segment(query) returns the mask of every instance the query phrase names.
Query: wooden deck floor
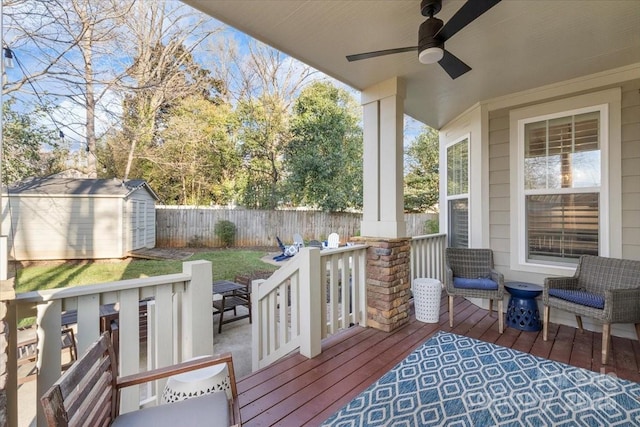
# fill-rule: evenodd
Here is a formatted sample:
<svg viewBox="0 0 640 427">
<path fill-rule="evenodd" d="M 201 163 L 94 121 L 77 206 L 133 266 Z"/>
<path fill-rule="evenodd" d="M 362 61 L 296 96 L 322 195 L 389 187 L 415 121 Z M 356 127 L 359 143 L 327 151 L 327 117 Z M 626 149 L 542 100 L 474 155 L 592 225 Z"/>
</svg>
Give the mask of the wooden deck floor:
<svg viewBox="0 0 640 427">
<path fill-rule="evenodd" d="M 498 332 L 497 317 L 461 298 L 456 299 L 454 328 L 449 328 L 446 297 L 442 298 L 440 324 L 427 324 L 417 321 L 413 315 L 408 324 L 391 333 L 386 333 L 369 328 L 354 327 L 325 341 L 321 355 L 310 360 L 298 354 L 292 355 L 239 381 L 238 385 L 242 419 L 245 426 L 267 426 L 274 425 L 289 426 L 318 425 L 389 370 L 438 330 L 443 330 L 493 343 L 564 363 L 598 372 L 609 373 L 636 382 L 640 382 L 640 343 L 636 340 L 613 337 L 609 365 L 600 365 L 601 349 L 601 334 L 589 332 L 580 333 L 575 328 L 551 324 L 549 332 L 549 341 L 543 342 L 542 332 L 524 332 L 507 327 L 501 336 Z"/>
</svg>

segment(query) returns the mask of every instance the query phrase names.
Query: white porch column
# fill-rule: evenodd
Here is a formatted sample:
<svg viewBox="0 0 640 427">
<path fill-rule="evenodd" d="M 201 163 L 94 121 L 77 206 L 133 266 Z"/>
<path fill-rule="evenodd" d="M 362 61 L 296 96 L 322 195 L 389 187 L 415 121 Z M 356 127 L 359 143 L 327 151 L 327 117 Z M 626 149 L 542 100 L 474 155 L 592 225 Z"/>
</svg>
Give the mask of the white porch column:
<svg viewBox="0 0 640 427">
<path fill-rule="evenodd" d="M 363 178 L 363 220 L 361 224 L 361 235 L 372 237 L 397 238 L 406 236 L 406 225 L 403 212 L 403 135 L 405 86 L 404 81 L 396 77 L 370 87 L 362 92 L 363 118 L 364 131 Z"/>
</svg>

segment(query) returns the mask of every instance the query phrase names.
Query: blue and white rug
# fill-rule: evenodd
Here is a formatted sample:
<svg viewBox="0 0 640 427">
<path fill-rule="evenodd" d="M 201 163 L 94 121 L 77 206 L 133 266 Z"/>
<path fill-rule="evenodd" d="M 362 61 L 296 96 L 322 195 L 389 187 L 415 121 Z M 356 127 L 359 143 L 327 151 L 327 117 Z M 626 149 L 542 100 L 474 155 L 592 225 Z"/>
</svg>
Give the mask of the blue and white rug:
<svg viewBox="0 0 640 427">
<path fill-rule="evenodd" d="M 640 426 L 640 384 L 570 366 L 485 342 L 440 331 L 417 349 L 379 380 L 324 422 L 323 426 L 522 426 Z"/>
</svg>

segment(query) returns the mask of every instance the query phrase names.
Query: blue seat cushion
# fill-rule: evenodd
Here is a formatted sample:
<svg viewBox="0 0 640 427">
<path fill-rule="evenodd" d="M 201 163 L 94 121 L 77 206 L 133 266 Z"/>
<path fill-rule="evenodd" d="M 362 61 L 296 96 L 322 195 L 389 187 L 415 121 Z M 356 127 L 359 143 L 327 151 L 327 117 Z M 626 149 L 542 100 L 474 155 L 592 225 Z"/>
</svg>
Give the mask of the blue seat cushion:
<svg viewBox="0 0 640 427">
<path fill-rule="evenodd" d="M 605 301 L 603 296 L 584 291 L 577 290 L 557 289 L 549 289 L 549 295 L 571 302 L 582 305 L 600 309 L 603 309 Z"/>
<path fill-rule="evenodd" d="M 493 290 L 498 290 L 498 284 L 494 281 L 488 278 L 470 278 L 454 277 L 454 287 L 462 289 L 470 289 Z"/>
</svg>

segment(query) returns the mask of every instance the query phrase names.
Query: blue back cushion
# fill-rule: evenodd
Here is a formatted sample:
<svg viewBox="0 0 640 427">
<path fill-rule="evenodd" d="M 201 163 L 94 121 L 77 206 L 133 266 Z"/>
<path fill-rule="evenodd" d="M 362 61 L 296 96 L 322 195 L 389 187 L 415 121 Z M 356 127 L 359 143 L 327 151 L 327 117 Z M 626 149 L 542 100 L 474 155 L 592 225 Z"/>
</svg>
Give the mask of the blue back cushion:
<svg viewBox="0 0 640 427">
<path fill-rule="evenodd" d="M 488 278 L 475 278 L 475 279 L 459 277 L 454 277 L 454 287 L 464 289 L 470 289 L 493 290 L 498 290 L 498 284 L 494 281 Z"/>
<path fill-rule="evenodd" d="M 549 295 L 571 302 L 582 305 L 600 309 L 604 309 L 604 297 L 600 295 L 584 291 L 561 289 L 553 289 L 549 289 Z"/>
</svg>

